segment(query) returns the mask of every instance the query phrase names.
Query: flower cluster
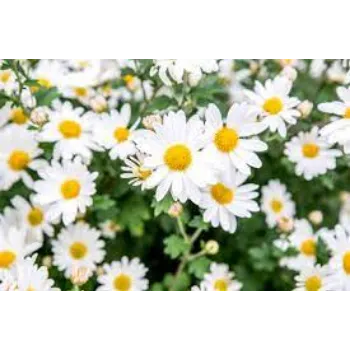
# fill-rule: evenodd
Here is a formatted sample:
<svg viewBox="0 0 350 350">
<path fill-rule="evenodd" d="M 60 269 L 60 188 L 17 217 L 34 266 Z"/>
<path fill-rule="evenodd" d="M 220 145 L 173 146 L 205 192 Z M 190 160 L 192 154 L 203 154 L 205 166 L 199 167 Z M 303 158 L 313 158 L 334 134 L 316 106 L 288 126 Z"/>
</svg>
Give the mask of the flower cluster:
<svg viewBox="0 0 350 350">
<path fill-rule="evenodd" d="M 350 290 L 350 195 L 347 191 L 350 147 L 350 101 L 349 74 L 340 60 L 218 60 L 214 59 L 174 60 L 15 60 L 3 59 L 0 65 L 0 290 L 81 290 L 123 291 L 165 290 L 236 291 L 244 289 Z M 175 272 L 171 260 L 179 260 Z"/>
</svg>

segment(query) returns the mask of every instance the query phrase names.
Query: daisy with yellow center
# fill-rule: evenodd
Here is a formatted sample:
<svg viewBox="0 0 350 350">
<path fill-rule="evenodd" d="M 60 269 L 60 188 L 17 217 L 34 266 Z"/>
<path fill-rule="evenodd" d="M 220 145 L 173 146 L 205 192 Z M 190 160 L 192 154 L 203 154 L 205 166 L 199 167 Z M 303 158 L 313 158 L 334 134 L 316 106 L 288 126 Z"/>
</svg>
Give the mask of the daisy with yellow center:
<svg viewBox="0 0 350 350">
<path fill-rule="evenodd" d="M 91 196 L 96 192 L 94 182 L 97 177 L 97 173 L 90 173 L 86 167 L 78 157 L 72 161 L 65 161 L 61 164 L 53 162 L 50 167 L 43 169 L 40 173 L 41 180 L 35 183 L 34 188 L 37 193 L 33 199 L 38 205 L 45 206 L 47 212 L 47 216 L 53 221 L 58 220 L 61 216 L 65 225 L 71 224 L 79 214 L 84 214 L 87 206 L 92 205 L 92 200 Z"/>
<path fill-rule="evenodd" d="M 125 160 L 125 165 L 121 167 L 122 171 L 121 178 L 129 179 L 129 184 L 136 186 L 141 186 L 141 190 L 147 189 L 148 185 L 148 180 L 152 174 L 152 170 L 144 167 L 143 165 L 145 156 L 139 152 L 137 152 L 135 157 L 131 157 Z"/>
<path fill-rule="evenodd" d="M 48 123 L 45 123 L 39 134 L 39 140 L 43 142 L 50 142 L 54 143 L 53 159 L 71 159 L 76 155 L 80 155 L 85 162 L 89 162 L 92 157 L 92 151 L 100 151 L 101 149 L 93 139 L 93 133 L 94 125 L 93 121 L 88 114 L 83 114 L 84 110 L 81 108 L 75 108 L 68 102 L 62 103 L 56 100 L 53 105 L 53 109 L 49 111 Z"/>
<path fill-rule="evenodd" d="M 101 117 L 96 125 L 94 136 L 97 143 L 101 146 L 109 150 L 109 155 L 112 160 L 119 159 L 117 158 L 124 159 L 135 154 L 137 150 L 135 144 L 134 139 L 137 134 L 136 129 L 139 123 L 139 118 L 130 128 L 129 125 L 131 118 L 131 105 L 125 104 L 119 112 L 115 110 L 111 111 L 110 115 L 105 115 Z"/>
<path fill-rule="evenodd" d="M 225 170 L 232 168 L 236 168 L 246 175 L 250 175 L 251 171 L 251 167 L 256 168 L 260 168 L 263 164 L 255 153 L 267 151 L 267 145 L 253 136 L 263 131 L 264 127 L 260 124 L 256 122 L 256 115 L 246 103 L 233 105 L 229 111 L 226 120 L 223 120 L 220 111 L 214 104 L 210 104 L 205 113 L 205 137 L 207 143 L 204 149 L 204 153 L 215 167 Z"/>
<path fill-rule="evenodd" d="M 235 274 L 229 270 L 229 266 L 225 264 L 212 263 L 210 266 L 210 272 L 204 275 L 203 280 L 201 284 L 201 289 L 204 291 L 238 291 L 242 288 L 242 284 L 235 279 Z"/>
<path fill-rule="evenodd" d="M 17 84 L 15 75 L 11 70 L 7 69 L 5 70 L 0 70 L 0 91 L 3 90 L 7 92 L 7 93 L 11 93 L 17 88 L 18 84 Z"/>
<path fill-rule="evenodd" d="M 286 186 L 278 180 L 270 180 L 268 184 L 262 188 L 262 194 L 261 207 L 266 216 L 266 220 L 269 227 L 272 228 L 278 225 L 281 219 L 288 218 L 292 219 L 295 214 L 295 205 L 292 200 L 291 195 L 287 190 Z"/>
<path fill-rule="evenodd" d="M 7 190 L 17 181 L 22 180 L 28 188 L 32 187 L 33 181 L 28 171 L 29 170 L 38 170 L 47 164 L 45 161 L 37 159 L 43 152 L 39 147 L 35 132 L 26 129 L 18 125 L 12 124 L 1 130 L 0 131 L 0 189 Z"/>
<path fill-rule="evenodd" d="M 46 267 L 39 267 L 35 262 L 36 255 L 33 257 L 29 257 L 19 261 L 15 264 L 9 269 L 4 272 L 2 280 L 0 284 L 0 291 L 54 291 L 53 284 L 54 284 L 53 280 L 49 279 L 48 271 Z"/>
<path fill-rule="evenodd" d="M 120 261 L 115 261 L 110 264 L 106 264 L 103 268 L 105 273 L 101 276 L 99 276 L 98 281 L 101 285 L 97 290 L 104 291 L 143 291 L 148 289 L 148 281 L 145 277 L 148 270 L 140 261 L 138 258 L 130 259 L 124 256 Z"/>
<path fill-rule="evenodd" d="M 253 212 L 258 212 L 259 208 L 257 204 L 253 199 L 257 198 L 258 196 L 257 190 L 258 186 L 253 184 L 244 184 L 246 177 L 240 173 L 230 172 L 225 172 L 219 177 L 219 181 L 207 187 L 205 191 L 203 191 L 202 199 L 199 205 L 204 210 L 203 217 L 205 222 L 210 222 L 214 228 L 220 226 L 226 231 L 230 233 L 235 233 L 237 226 L 237 217 L 250 218 Z"/>
<path fill-rule="evenodd" d="M 175 201 L 185 202 L 189 199 L 198 205 L 201 196 L 200 189 L 215 182 L 215 175 L 213 171 L 213 167 L 206 161 L 204 156 L 201 151 L 204 145 L 203 130 L 203 123 L 196 117 L 192 117 L 187 121 L 184 112 L 181 111 L 176 113 L 171 112 L 163 118 L 163 123 L 155 125 L 154 130 L 143 130 L 136 139 L 137 147 L 146 155 L 143 164 L 143 171 L 150 170 L 152 174 L 144 173 L 147 178 L 147 188 L 157 187 L 156 194 L 156 198 L 159 202 L 169 191 Z"/>
<path fill-rule="evenodd" d="M 305 267 L 295 279 L 296 281 L 295 291 L 323 291 L 330 290 L 330 286 L 328 280 L 328 278 L 331 272 L 328 266 L 322 266 L 317 265 L 313 267 Z"/>
<path fill-rule="evenodd" d="M 16 262 L 21 260 L 26 256 L 32 254 L 33 252 L 41 247 L 41 245 L 38 241 L 28 242 L 28 236 L 25 228 L 17 228 L 18 223 L 15 216 L 9 216 L 15 213 L 7 211 L 7 215 L 0 219 L 0 272 L 7 270 L 13 267 Z"/>
<path fill-rule="evenodd" d="M 294 224 L 294 231 L 288 236 L 289 246 L 294 248 L 298 252 L 297 256 L 289 257 L 281 259 L 281 265 L 289 268 L 296 271 L 301 271 L 303 268 L 315 266 L 314 265 L 316 261 L 317 245 L 317 241 L 319 233 L 314 233 L 313 229 L 310 223 L 306 219 L 296 220 Z"/>
<path fill-rule="evenodd" d="M 47 216 L 45 208 L 35 203 L 32 198 L 28 201 L 22 197 L 16 195 L 11 201 L 12 206 L 13 206 L 17 216 L 23 226 L 27 229 L 28 234 L 32 236 L 39 241 L 43 239 L 43 233 L 51 237 L 53 236 L 54 230 L 52 224 L 53 223 Z"/>
<path fill-rule="evenodd" d="M 330 274 L 328 280 L 329 284 L 333 290 L 339 290 L 350 291 L 350 234 L 349 227 L 344 227 L 340 225 L 337 225 L 334 230 L 323 230 L 321 236 L 323 240 L 327 245 L 331 254 L 331 257 L 329 262 Z"/>
<path fill-rule="evenodd" d="M 97 265 L 102 262 L 105 255 L 104 246 L 104 242 L 100 238 L 101 233 L 97 230 L 89 227 L 86 223 L 79 222 L 62 229 L 56 240 L 52 242 L 54 256 L 53 257 L 53 264 L 57 266 L 60 271 L 64 271 L 64 273 L 67 278 L 71 278 L 75 270 L 81 268 L 86 269 L 89 278 L 91 276 Z"/>
<path fill-rule="evenodd" d="M 320 175 L 324 174 L 329 170 L 335 169 L 336 165 L 336 158 L 341 156 L 342 154 L 341 150 L 332 149 L 330 144 L 325 139 L 325 138 L 319 135 L 319 129 L 315 127 L 309 132 L 301 132 L 290 141 L 286 145 L 285 153 L 291 162 L 295 163 L 296 165 L 295 171 L 298 176 L 303 176 L 306 180 L 310 180 Z"/>
<path fill-rule="evenodd" d="M 254 92 L 250 91 L 246 91 L 246 94 L 250 101 L 252 108 L 260 115 L 261 122 L 265 129 L 268 129 L 272 132 L 278 132 L 282 138 L 286 137 L 287 131 L 287 124 L 292 125 L 296 124 L 297 120 L 301 113 L 296 109 L 300 101 L 294 97 L 288 97 L 292 88 L 292 82 L 284 76 L 278 76 L 272 80 L 267 80 L 264 85 L 257 81 L 256 80 Z"/>
<path fill-rule="evenodd" d="M 322 112 L 337 116 L 332 118 L 330 123 L 324 127 L 321 131 L 321 135 L 325 137 L 330 144 L 334 144 L 336 143 L 344 147 L 345 153 L 350 154 L 350 88 L 342 87 L 338 87 L 336 91 L 340 101 L 329 102 L 318 105 L 318 109 Z"/>
</svg>

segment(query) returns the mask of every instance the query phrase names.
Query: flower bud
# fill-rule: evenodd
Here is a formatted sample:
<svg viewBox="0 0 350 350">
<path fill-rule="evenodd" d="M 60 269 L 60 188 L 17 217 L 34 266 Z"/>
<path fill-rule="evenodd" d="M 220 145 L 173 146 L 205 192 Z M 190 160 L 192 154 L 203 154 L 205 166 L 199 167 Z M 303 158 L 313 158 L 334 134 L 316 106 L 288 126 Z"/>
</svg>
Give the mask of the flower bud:
<svg viewBox="0 0 350 350">
<path fill-rule="evenodd" d="M 90 269 L 89 269 L 86 267 L 74 267 L 72 271 L 71 277 L 71 281 L 74 285 L 79 286 L 83 285 L 88 281 L 90 274 Z"/>
<path fill-rule="evenodd" d="M 279 229 L 283 232 L 286 233 L 290 233 L 294 228 L 294 220 L 291 218 L 287 217 L 283 217 L 279 219 L 277 224 Z"/>
<path fill-rule="evenodd" d="M 183 211 L 183 207 L 181 203 L 177 202 L 174 202 L 170 207 L 168 211 L 168 215 L 174 218 L 178 218 L 182 213 Z"/>
<path fill-rule="evenodd" d="M 162 117 L 159 115 L 150 115 L 143 118 L 142 123 L 145 128 L 150 130 L 154 130 L 154 126 L 157 124 L 162 124 Z"/>
<path fill-rule="evenodd" d="M 297 70 L 290 66 L 287 66 L 282 70 L 281 75 L 285 77 L 291 81 L 293 81 L 292 82 L 296 80 L 298 72 L 297 74 Z"/>
<path fill-rule="evenodd" d="M 102 266 L 98 266 L 96 270 L 96 275 L 98 276 L 100 276 L 104 275 L 105 272 L 103 267 Z"/>
<path fill-rule="evenodd" d="M 90 100 L 90 105 L 94 112 L 99 113 L 106 111 L 107 107 L 107 102 L 105 98 L 101 95 L 98 95 Z"/>
<path fill-rule="evenodd" d="M 320 211 L 317 210 L 310 212 L 308 216 L 309 220 L 315 225 L 320 225 L 322 223 L 323 219 L 323 213 Z"/>
<path fill-rule="evenodd" d="M 344 191 L 343 190 L 340 194 L 340 200 L 344 203 L 350 200 L 350 192 Z"/>
<path fill-rule="evenodd" d="M 205 250 L 207 254 L 212 255 L 216 255 L 219 251 L 219 245 L 217 241 L 213 240 L 209 240 L 205 245 Z"/>
<path fill-rule="evenodd" d="M 313 107 L 313 103 L 307 100 L 305 100 L 298 105 L 297 109 L 300 111 L 302 119 L 303 118 L 307 118 L 310 114 L 312 111 Z"/>
<path fill-rule="evenodd" d="M 52 257 L 50 256 L 44 256 L 42 260 L 42 265 L 48 268 L 50 268 L 52 265 Z"/>
<path fill-rule="evenodd" d="M 41 127 L 42 126 L 48 121 L 48 109 L 45 107 L 36 107 L 31 113 L 30 118 L 31 122 L 37 126 Z"/>
</svg>

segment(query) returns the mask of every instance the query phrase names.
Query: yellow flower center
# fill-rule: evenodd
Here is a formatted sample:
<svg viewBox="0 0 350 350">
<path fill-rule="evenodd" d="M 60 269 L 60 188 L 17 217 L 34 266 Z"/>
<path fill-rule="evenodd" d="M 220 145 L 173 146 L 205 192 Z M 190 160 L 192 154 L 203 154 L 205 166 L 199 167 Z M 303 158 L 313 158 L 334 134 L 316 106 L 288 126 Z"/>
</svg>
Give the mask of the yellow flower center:
<svg viewBox="0 0 350 350">
<path fill-rule="evenodd" d="M 307 143 L 302 146 L 302 152 L 304 156 L 304 157 L 309 158 L 314 158 L 318 156 L 320 150 L 319 146 L 313 143 Z"/>
<path fill-rule="evenodd" d="M 88 251 L 88 249 L 85 243 L 81 242 L 75 242 L 70 246 L 69 250 L 71 257 L 76 260 L 80 260 L 84 258 L 86 255 Z"/>
<path fill-rule="evenodd" d="M 135 79 L 133 75 L 129 74 L 128 74 L 124 76 L 123 79 L 126 84 L 126 85 L 130 86 L 129 85 L 133 84 L 134 80 Z"/>
<path fill-rule="evenodd" d="M 272 211 L 277 214 L 281 212 L 283 208 L 283 202 L 278 199 L 273 199 L 270 204 L 271 206 Z"/>
<path fill-rule="evenodd" d="M 37 79 L 37 81 L 40 86 L 48 89 L 52 87 L 53 86 L 50 80 L 46 78 L 42 77 L 42 78 Z"/>
<path fill-rule="evenodd" d="M 322 281 L 321 281 L 320 277 L 316 276 L 312 276 L 306 279 L 305 284 L 305 289 L 308 291 L 319 291 L 322 285 Z"/>
<path fill-rule="evenodd" d="M 349 119 L 350 119 L 350 107 L 349 107 L 347 108 L 346 109 L 344 114 L 344 118 Z"/>
<path fill-rule="evenodd" d="M 132 281 L 130 277 L 128 275 L 121 273 L 114 279 L 114 286 L 115 290 L 120 291 L 128 291 L 131 289 Z"/>
<path fill-rule="evenodd" d="M 216 146 L 221 152 L 226 152 L 224 153 L 230 152 L 236 148 L 238 144 L 239 138 L 238 134 L 235 130 L 231 128 L 223 127 L 222 129 L 218 131 L 215 135 L 214 142 Z"/>
<path fill-rule="evenodd" d="M 127 141 L 129 137 L 130 133 L 130 132 L 127 128 L 123 127 L 118 127 L 120 128 L 116 128 L 114 132 L 114 138 L 120 143 Z"/>
<path fill-rule="evenodd" d="M 345 253 L 343 257 L 343 268 L 346 273 L 346 274 L 350 274 L 350 251 L 349 251 Z"/>
<path fill-rule="evenodd" d="M 43 221 L 44 217 L 43 211 L 39 208 L 33 207 L 30 211 L 27 218 L 31 226 L 36 226 L 40 225 Z"/>
<path fill-rule="evenodd" d="M 140 180 L 145 181 L 152 173 L 152 171 L 148 169 L 146 169 L 138 168 L 137 175 Z"/>
<path fill-rule="evenodd" d="M 5 251 L 0 251 L 0 268 L 10 268 L 16 259 L 16 255 L 14 252 L 7 250 L 3 250 Z"/>
<path fill-rule="evenodd" d="M 264 102 L 263 109 L 268 113 L 271 115 L 275 115 L 282 111 L 283 107 L 283 103 L 281 99 L 278 97 L 271 97 Z"/>
<path fill-rule="evenodd" d="M 223 279 L 217 279 L 214 284 L 214 287 L 215 291 L 227 291 L 228 289 L 228 284 L 227 280 Z"/>
<path fill-rule="evenodd" d="M 27 168 L 28 165 L 30 161 L 30 157 L 28 153 L 24 151 L 20 150 L 16 150 L 11 153 L 11 154 L 8 160 L 8 164 L 10 168 L 14 171 L 20 171 L 26 168 Z"/>
<path fill-rule="evenodd" d="M 166 151 L 164 155 L 164 161 L 170 170 L 177 171 L 184 171 L 189 167 L 192 162 L 192 155 L 190 149 L 185 145 L 181 144 L 177 144 L 177 145 L 170 146 Z"/>
<path fill-rule="evenodd" d="M 86 88 L 82 87 L 76 87 L 75 89 L 74 87 L 74 92 L 76 96 L 82 98 L 87 96 L 88 92 L 88 90 Z"/>
<path fill-rule="evenodd" d="M 28 291 L 36 291 L 34 287 L 30 285 L 31 286 L 27 286 L 29 287 L 25 290 Z"/>
<path fill-rule="evenodd" d="M 307 256 L 315 256 L 316 254 L 316 244 L 314 240 L 312 239 L 307 239 L 301 243 L 300 248 L 301 253 Z"/>
<path fill-rule="evenodd" d="M 8 82 L 11 76 L 11 72 L 10 70 L 6 70 L 1 72 L 0 73 L 0 81 L 5 84 L 6 83 Z"/>
<path fill-rule="evenodd" d="M 16 124 L 21 125 L 25 124 L 28 120 L 29 119 L 27 115 L 24 112 L 22 108 L 13 108 L 11 112 L 11 118 L 12 122 Z"/>
<path fill-rule="evenodd" d="M 63 120 L 59 125 L 59 130 L 64 137 L 64 138 L 68 139 L 75 138 L 79 138 L 82 132 L 81 125 L 75 121 L 71 120 Z"/>
<path fill-rule="evenodd" d="M 211 187 L 211 195 L 215 201 L 222 205 L 225 205 L 231 203 L 234 197 L 234 192 L 223 184 L 221 183 L 217 183 Z"/>
<path fill-rule="evenodd" d="M 61 186 L 61 191 L 63 198 L 68 200 L 73 199 L 79 196 L 81 190 L 81 186 L 79 182 L 77 180 L 71 179 L 73 180 L 68 180 L 64 182 L 63 183 Z"/>
</svg>

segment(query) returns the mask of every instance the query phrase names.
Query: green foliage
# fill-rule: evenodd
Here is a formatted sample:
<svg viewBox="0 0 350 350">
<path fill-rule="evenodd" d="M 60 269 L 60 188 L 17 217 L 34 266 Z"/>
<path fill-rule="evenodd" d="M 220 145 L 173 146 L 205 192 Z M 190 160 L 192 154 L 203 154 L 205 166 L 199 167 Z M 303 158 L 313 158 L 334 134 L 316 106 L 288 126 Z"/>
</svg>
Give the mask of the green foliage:
<svg viewBox="0 0 350 350">
<path fill-rule="evenodd" d="M 165 248 L 164 252 L 168 255 L 173 259 L 175 259 L 184 254 L 188 252 L 190 247 L 189 243 L 187 242 L 181 237 L 177 235 L 170 235 L 172 236 L 166 238 L 164 241 Z"/>
</svg>

